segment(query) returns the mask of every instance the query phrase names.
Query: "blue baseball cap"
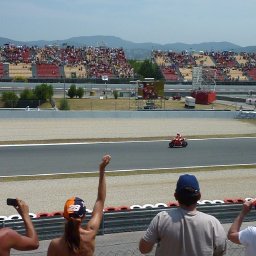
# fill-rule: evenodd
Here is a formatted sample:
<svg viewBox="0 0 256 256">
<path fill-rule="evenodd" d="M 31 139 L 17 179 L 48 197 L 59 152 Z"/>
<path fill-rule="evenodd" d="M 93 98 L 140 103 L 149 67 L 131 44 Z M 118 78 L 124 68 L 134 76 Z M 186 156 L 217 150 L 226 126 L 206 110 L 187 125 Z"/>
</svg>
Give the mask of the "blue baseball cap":
<svg viewBox="0 0 256 256">
<path fill-rule="evenodd" d="M 177 182 L 176 189 L 176 193 L 187 192 L 190 194 L 195 194 L 201 191 L 200 190 L 199 184 L 197 179 L 194 175 L 186 174 L 185 174 L 180 176 Z"/>
</svg>

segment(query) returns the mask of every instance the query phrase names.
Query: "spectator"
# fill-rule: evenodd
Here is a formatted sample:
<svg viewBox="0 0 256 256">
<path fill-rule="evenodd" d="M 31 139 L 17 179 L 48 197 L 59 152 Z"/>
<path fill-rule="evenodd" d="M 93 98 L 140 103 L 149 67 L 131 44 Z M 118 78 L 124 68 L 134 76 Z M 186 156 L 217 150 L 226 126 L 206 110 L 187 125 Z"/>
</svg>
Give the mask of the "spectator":
<svg viewBox="0 0 256 256">
<path fill-rule="evenodd" d="M 196 210 L 197 201 L 200 200 L 201 196 L 199 184 L 195 176 L 187 174 L 179 176 L 174 196 L 179 203 L 179 207 L 158 213 L 151 222 L 146 232 L 140 242 L 139 247 L 140 251 L 144 254 L 148 253 L 152 250 L 155 243 L 157 243 L 156 251 L 155 255 L 159 255 L 163 256 L 167 255 L 184 256 L 215 256 L 224 255 L 226 248 L 226 235 L 221 223 L 214 217 Z"/>
<path fill-rule="evenodd" d="M 86 208 L 83 200 L 79 198 L 75 197 L 68 199 L 64 207 L 64 216 L 67 221 L 65 225 L 65 231 L 63 236 L 59 238 L 53 239 L 50 244 L 48 250 L 48 256 L 61 255 L 61 256 L 76 255 L 93 255 L 95 248 L 95 239 L 101 223 L 103 215 L 103 211 L 106 194 L 105 168 L 109 163 L 111 159 L 111 155 L 105 155 L 102 160 L 101 164 L 99 166 L 99 177 L 98 194 L 96 202 L 93 209 L 92 216 L 90 220 L 83 229 L 81 225 L 84 218 L 85 218 Z"/>
<path fill-rule="evenodd" d="M 250 212 L 253 206 L 255 206 L 256 200 L 255 198 L 254 200 L 248 201 L 244 203 L 241 211 L 231 226 L 228 232 L 228 239 L 234 243 L 236 244 L 240 244 L 245 246 L 245 256 L 254 256 L 256 251 L 256 242 L 255 244 L 256 238 L 256 227 L 252 226 L 250 226 L 240 231 L 241 225 L 243 221 L 245 216 Z"/>
<path fill-rule="evenodd" d="M 4 228 L 0 229 L 0 255 L 4 255 L 5 256 L 10 255 L 10 250 L 12 249 L 21 250 L 19 251 L 33 250 L 37 249 L 39 246 L 39 242 L 36 231 L 35 230 L 32 222 L 29 215 L 29 208 L 27 204 L 23 201 L 19 199 L 16 199 L 16 203 L 15 208 L 22 218 L 23 219 L 26 231 L 26 235 L 22 235 L 18 233 L 12 229 L 8 228 Z"/>
</svg>

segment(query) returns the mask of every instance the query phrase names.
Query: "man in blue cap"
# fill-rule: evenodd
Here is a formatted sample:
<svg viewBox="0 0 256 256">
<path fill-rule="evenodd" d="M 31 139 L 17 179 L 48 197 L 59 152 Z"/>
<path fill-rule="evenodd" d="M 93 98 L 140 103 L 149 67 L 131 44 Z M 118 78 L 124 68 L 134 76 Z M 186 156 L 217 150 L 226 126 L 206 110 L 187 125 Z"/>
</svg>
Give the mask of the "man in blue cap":
<svg viewBox="0 0 256 256">
<path fill-rule="evenodd" d="M 154 244 L 157 244 L 155 255 L 168 256 L 172 255 L 177 256 L 219 256 L 224 255 L 226 251 L 226 234 L 223 227 L 215 217 L 201 212 L 197 210 L 196 206 L 201 197 L 200 189 L 198 181 L 194 175 L 185 174 L 180 176 L 177 182 L 176 188 L 174 196 L 179 203 L 179 207 L 158 213 L 151 222 L 139 245 L 140 252 L 144 254 L 148 253 L 153 250 Z"/>
</svg>

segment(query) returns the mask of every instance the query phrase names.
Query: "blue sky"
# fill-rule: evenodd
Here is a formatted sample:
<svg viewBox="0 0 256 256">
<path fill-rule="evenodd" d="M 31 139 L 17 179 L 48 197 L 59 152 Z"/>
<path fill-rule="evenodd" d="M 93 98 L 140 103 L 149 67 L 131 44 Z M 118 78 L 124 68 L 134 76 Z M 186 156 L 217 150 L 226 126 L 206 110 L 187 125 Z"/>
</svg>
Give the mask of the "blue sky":
<svg viewBox="0 0 256 256">
<path fill-rule="evenodd" d="M 1 0 L 0 17 L 0 37 L 4 37 L 16 40 L 28 41 L 33 40 L 50 40 L 67 39 L 74 36 L 110 35 L 119 37 L 123 39 L 135 42 L 152 42 L 161 44 L 181 42 L 186 43 L 197 43 L 215 41 L 213 42 L 228 41 L 243 46 L 247 46 L 256 45 L 256 17 L 255 13 L 256 7 L 256 0 L 9 0 Z"/>
</svg>

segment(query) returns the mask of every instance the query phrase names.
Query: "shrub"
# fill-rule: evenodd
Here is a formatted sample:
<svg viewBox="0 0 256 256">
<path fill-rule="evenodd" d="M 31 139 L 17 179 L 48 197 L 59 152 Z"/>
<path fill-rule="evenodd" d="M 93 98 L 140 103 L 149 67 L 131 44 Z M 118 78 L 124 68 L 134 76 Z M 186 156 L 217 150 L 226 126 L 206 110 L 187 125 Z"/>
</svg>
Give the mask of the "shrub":
<svg viewBox="0 0 256 256">
<path fill-rule="evenodd" d="M 28 82 L 28 79 L 24 77 L 20 76 L 17 76 L 13 78 L 13 81 L 16 82 Z"/>
<path fill-rule="evenodd" d="M 2 101 L 4 102 L 4 106 L 8 108 L 12 107 L 12 108 L 16 107 L 19 99 L 15 92 L 10 91 L 8 92 L 3 92 L 2 95 Z"/>
<path fill-rule="evenodd" d="M 33 108 L 37 107 L 41 104 L 40 99 L 37 99 L 37 97 L 34 92 L 35 91 L 27 88 L 20 93 L 20 98 L 17 106 L 21 108 L 25 108 L 25 107 L 29 106 Z"/>
<path fill-rule="evenodd" d="M 36 94 L 37 99 L 41 100 L 42 101 L 46 101 L 51 99 L 53 95 L 53 89 L 52 85 L 42 84 L 40 85 L 35 87 L 34 92 L 35 96 Z"/>
<path fill-rule="evenodd" d="M 63 99 L 60 100 L 60 104 L 59 109 L 62 110 L 70 110 L 70 107 L 68 103 L 68 100 L 63 98 Z"/>
<path fill-rule="evenodd" d="M 76 90 L 77 92 L 76 85 L 74 84 L 72 84 L 68 90 L 68 93 L 67 94 L 71 99 L 75 97 L 76 95 Z"/>
<path fill-rule="evenodd" d="M 84 95 L 84 89 L 81 87 L 79 87 L 76 91 L 76 98 L 77 96 L 80 100 Z"/>
<path fill-rule="evenodd" d="M 118 97 L 118 91 L 116 90 L 114 90 L 113 93 L 115 99 L 119 98 Z"/>
<path fill-rule="evenodd" d="M 20 94 L 20 99 L 23 100 L 32 100 L 37 99 L 37 98 L 33 90 L 27 88 L 23 90 Z"/>
</svg>

